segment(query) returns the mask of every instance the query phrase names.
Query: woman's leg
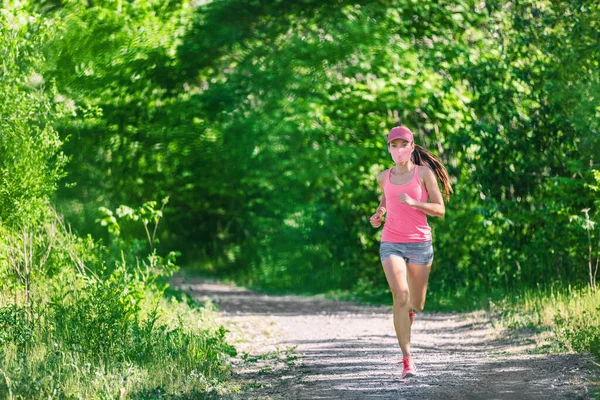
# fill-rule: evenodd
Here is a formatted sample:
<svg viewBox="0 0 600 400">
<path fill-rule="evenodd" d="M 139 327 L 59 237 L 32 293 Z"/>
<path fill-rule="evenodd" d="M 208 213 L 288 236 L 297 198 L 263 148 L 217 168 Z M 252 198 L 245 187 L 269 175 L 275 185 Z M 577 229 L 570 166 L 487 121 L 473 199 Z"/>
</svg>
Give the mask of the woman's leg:
<svg viewBox="0 0 600 400">
<path fill-rule="evenodd" d="M 418 264 L 406 264 L 408 285 L 410 296 L 409 300 L 410 308 L 414 309 L 417 311 L 422 311 L 424 307 L 426 296 L 429 275 L 431 268 L 431 264 L 426 265 Z"/>
<path fill-rule="evenodd" d="M 394 325 L 398 341 L 404 358 L 410 357 L 410 322 L 408 313 L 409 307 L 409 287 L 407 279 L 407 268 L 404 258 L 393 256 L 382 260 L 383 269 L 393 297 L 393 315 Z"/>
</svg>

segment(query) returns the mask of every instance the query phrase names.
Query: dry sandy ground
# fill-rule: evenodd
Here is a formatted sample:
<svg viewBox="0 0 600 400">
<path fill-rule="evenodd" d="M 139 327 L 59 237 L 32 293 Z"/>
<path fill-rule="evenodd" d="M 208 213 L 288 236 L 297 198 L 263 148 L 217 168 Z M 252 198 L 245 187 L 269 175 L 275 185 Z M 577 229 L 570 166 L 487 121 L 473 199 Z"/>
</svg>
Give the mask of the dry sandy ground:
<svg viewBox="0 0 600 400">
<path fill-rule="evenodd" d="M 234 379 L 242 385 L 243 393 L 222 395 L 227 399 L 506 399 L 591 399 L 598 390 L 591 382 L 598 382 L 597 370 L 590 358 L 572 354 L 545 355 L 526 352 L 534 346 L 531 338 L 505 338 L 484 314 L 442 314 L 418 313 L 413 326 L 412 343 L 413 355 L 418 371 L 416 378 L 400 379 L 401 368 L 397 363 L 401 358 L 393 327 L 390 307 L 376 307 L 312 297 L 263 295 L 240 288 L 193 279 L 178 278 L 173 283 L 201 301 L 209 299 L 217 305 L 221 321 L 229 328 L 228 339 L 240 352 L 234 363 Z"/>
</svg>

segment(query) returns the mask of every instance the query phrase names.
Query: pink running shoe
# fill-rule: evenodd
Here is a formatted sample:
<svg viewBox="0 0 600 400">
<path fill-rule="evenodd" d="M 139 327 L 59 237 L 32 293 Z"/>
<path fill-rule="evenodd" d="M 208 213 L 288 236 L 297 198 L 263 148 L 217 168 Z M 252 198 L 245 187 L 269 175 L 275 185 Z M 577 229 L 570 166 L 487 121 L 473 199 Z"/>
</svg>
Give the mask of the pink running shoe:
<svg viewBox="0 0 600 400">
<path fill-rule="evenodd" d="M 416 313 L 413 309 L 409 310 L 409 314 L 410 324 L 412 326 L 414 319 L 414 317 Z"/>
<path fill-rule="evenodd" d="M 416 374 L 416 368 L 413 363 L 412 358 L 403 358 L 402 362 L 404 366 L 402 373 L 402 378 L 406 378 L 415 376 Z"/>
</svg>

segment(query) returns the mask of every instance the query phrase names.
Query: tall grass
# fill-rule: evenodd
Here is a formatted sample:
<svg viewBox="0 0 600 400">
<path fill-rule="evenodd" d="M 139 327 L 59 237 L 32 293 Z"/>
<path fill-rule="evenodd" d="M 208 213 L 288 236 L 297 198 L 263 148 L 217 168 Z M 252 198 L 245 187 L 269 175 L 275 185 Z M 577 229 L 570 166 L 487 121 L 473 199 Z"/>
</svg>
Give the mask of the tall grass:
<svg viewBox="0 0 600 400">
<path fill-rule="evenodd" d="M 507 327 L 513 329 L 529 329 L 549 332 L 550 344 L 557 346 L 561 350 L 592 353 L 596 358 L 600 360 L 600 291 L 589 288 L 578 289 L 570 287 L 564 288 L 552 287 L 546 290 L 525 290 L 519 294 L 505 297 L 502 301 L 491 304 L 491 311 L 501 311 L 503 324 Z"/>
<path fill-rule="evenodd" d="M 28 320 L 25 309 L 5 304 L 0 307 L 0 331 L 5 332 L 0 339 L 0 397 L 9 399 L 44 398 L 141 398 L 190 396 L 196 398 L 208 398 L 223 390 L 230 372 L 229 357 L 236 352 L 224 339 L 226 331 L 215 323 L 212 307 L 199 307 L 172 299 L 157 298 L 148 292 L 143 301 L 136 305 L 137 316 L 126 321 L 129 317 L 117 309 L 104 314 L 88 302 L 71 303 L 68 308 L 50 303 L 34 307 L 33 320 Z M 123 296 L 116 295 L 116 301 L 123 300 Z M 94 298 L 99 302 L 106 298 Z"/>
<path fill-rule="evenodd" d="M 213 398 L 226 389 L 230 370 L 229 360 L 236 350 L 225 341 L 226 329 L 216 324 L 211 305 L 199 306 L 195 303 L 164 296 L 168 280 L 177 269 L 174 252 L 165 257 L 158 255 L 154 246 L 154 235 L 148 235 L 148 244 L 144 247 L 136 237 L 121 236 L 120 216 L 111 218 L 111 224 L 114 234 L 108 246 L 104 246 L 90 239 L 84 240 L 71 234 L 57 214 L 45 215 L 54 226 L 52 240 L 47 240 L 47 220 L 41 220 L 21 231 L 0 224 L 0 277 L 5 277 L 0 282 L 0 398 L 14 399 L 51 398 L 87 399 L 144 398 Z M 138 215 L 158 224 L 160 214 L 148 217 L 156 203 L 148 203 L 138 210 L 128 209 L 124 215 L 135 222 Z"/>
</svg>

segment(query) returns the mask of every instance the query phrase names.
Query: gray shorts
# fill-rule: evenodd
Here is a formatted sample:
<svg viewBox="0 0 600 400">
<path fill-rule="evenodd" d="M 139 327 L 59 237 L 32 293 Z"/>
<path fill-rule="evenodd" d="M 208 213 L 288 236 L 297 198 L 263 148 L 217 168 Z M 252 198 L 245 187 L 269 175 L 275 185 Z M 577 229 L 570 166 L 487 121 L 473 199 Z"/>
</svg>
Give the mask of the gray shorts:
<svg viewBox="0 0 600 400">
<path fill-rule="evenodd" d="M 380 257 L 382 261 L 392 256 L 396 256 L 404 258 L 407 264 L 414 264 L 427 265 L 432 263 L 434 256 L 432 241 L 427 241 L 423 242 L 399 243 L 385 242 L 381 242 L 380 247 Z"/>
</svg>

